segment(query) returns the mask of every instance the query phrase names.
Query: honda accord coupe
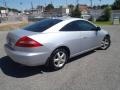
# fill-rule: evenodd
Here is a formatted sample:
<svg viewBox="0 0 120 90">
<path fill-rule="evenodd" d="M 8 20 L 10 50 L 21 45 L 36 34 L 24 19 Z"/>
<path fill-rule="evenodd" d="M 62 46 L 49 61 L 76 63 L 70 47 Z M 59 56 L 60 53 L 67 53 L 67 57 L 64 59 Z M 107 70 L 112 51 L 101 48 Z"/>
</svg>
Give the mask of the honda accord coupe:
<svg viewBox="0 0 120 90">
<path fill-rule="evenodd" d="M 56 70 L 60 69 L 65 66 L 66 63 L 69 59 L 70 58 L 84 53 L 98 48 L 105 50 L 109 47 L 111 42 L 109 33 L 105 31 L 91 22 L 88 21 L 83 19 L 77 18 L 68 18 L 64 19 L 60 18 L 56 19 L 55 18 L 53 19 L 45 19 L 32 24 L 25 27 L 21 29 L 12 31 L 8 33 L 6 43 L 4 46 L 7 54 L 12 60 L 23 65 L 30 66 L 45 65 L 52 69 Z"/>
</svg>

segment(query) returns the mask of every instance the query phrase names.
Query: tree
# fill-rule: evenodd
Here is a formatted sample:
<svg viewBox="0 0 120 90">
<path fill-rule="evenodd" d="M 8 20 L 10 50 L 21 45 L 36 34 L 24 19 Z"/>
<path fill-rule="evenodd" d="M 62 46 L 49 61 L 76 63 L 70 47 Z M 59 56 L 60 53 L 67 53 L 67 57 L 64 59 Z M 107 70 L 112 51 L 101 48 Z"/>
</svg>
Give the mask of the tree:
<svg viewBox="0 0 120 90">
<path fill-rule="evenodd" d="M 115 1 L 112 6 L 113 11 L 114 10 L 116 10 L 120 9 L 120 0 L 115 0 Z"/>
<path fill-rule="evenodd" d="M 43 7 L 44 6 L 38 5 L 36 9 L 42 9 Z"/>
<path fill-rule="evenodd" d="M 71 17 L 75 17 L 80 18 L 81 16 L 81 11 L 79 9 L 79 4 L 77 4 L 75 8 L 71 13 Z"/>
<path fill-rule="evenodd" d="M 111 7 L 109 6 L 105 8 L 103 12 L 103 15 L 96 20 L 98 21 L 109 21 L 111 17 Z"/>
<path fill-rule="evenodd" d="M 74 6 L 75 5 L 72 4 L 68 5 L 68 7 L 70 11 L 70 13 L 74 10 Z"/>
<path fill-rule="evenodd" d="M 50 11 L 54 9 L 54 8 L 53 4 L 48 4 L 45 8 L 46 11 Z"/>
<path fill-rule="evenodd" d="M 61 9 L 64 7 L 62 5 L 58 7 Z"/>
<path fill-rule="evenodd" d="M 108 4 L 105 4 L 101 5 L 93 6 L 93 9 L 104 9 L 109 6 Z"/>
<path fill-rule="evenodd" d="M 103 5 L 101 5 L 101 9 L 104 9 L 110 6 L 107 4 Z"/>
<path fill-rule="evenodd" d="M 104 14 L 106 21 L 109 21 L 111 17 L 111 7 L 107 6 L 109 7 L 106 7 L 104 10 Z"/>
<path fill-rule="evenodd" d="M 10 11 L 21 13 L 19 12 L 22 12 L 16 9 L 12 8 L 1 7 L 0 5 L 0 11 L 3 10 L 9 9 L 7 10 Z"/>
</svg>

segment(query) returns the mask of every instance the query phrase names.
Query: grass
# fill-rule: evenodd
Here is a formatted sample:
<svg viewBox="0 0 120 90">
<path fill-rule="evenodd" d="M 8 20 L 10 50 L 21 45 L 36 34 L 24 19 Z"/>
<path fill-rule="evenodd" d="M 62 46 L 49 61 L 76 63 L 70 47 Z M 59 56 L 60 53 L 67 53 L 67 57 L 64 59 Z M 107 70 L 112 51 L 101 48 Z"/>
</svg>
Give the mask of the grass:
<svg viewBox="0 0 120 90">
<path fill-rule="evenodd" d="M 16 29 L 21 28 L 28 24 L 28 22 L 27 22 L 21 21 L 23 22 L 10 23 L 8 23 L 0 24 L 0 31 L 8 30 L 12 30 Z"/>
<path fill-rule="evenodd" d="M 99 21 L 95 22 L 92 22 L 99 26 L 112 25 L 112 22 L 110 21 Z"/>
</svg>

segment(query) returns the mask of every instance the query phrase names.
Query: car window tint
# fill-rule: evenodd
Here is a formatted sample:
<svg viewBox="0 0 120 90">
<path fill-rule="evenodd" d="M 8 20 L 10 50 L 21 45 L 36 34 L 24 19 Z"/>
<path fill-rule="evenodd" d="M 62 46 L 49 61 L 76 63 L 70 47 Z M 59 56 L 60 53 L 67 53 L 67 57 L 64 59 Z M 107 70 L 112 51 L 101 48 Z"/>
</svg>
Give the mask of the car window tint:
<svg viewBox="0 0 120 90">
<path fill-rule="evenodd" d="M 38 22 L 28 26 L 22 29 L 35 32 L 42 32 L 56 24 L 62 21 L 63 20 L 55 19 L 46 19 L 42 20 Z"/>
<path fill-rule="evenodd" d="M 78 21 L 74 21 L 70 23 L 63 27 L 60 31 L 87 31 L 94 30 L 96 27 L 92 24 L 86 21 L 82 20 L 76 20 Z"/>
<path fill-rule="evenodd" d="M 94 30 L 96 27 L 92 24 L 87 21 L 82 20 L 78 20 L 80 21 L 77 21 L 78 27 L 79 25 L 79 30 L 83 31 L 87 31 Z"/>
<path fill-rule="evenodd" d="M 70 23 L 63 27 L 60 31 L 79 31 L 79 24 L 78 26 L 77 21 L 74 21 Z"/>
</svg>

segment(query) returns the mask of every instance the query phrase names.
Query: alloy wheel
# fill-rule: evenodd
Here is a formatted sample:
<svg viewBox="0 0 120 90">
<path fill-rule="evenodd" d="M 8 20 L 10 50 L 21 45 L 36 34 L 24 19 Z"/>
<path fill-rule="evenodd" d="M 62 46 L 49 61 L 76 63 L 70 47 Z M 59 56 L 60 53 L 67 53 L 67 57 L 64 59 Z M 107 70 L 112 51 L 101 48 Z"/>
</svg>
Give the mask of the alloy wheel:
<svg viewBox="0 0 120 90">
<path fill-rule="evenodd" d="M 54 57 L 54 60 L 53 61 L 55 66 L 59 68 L 63 66 L 65 63 L 67 58 L 66 57 L 66 53 L 62 51 L 59 51 L 59 53 L 58 51 Z"/>
<path fill-rule="evenodd" d="M 106 49 L 110 46 L 110 39 L 109 38 L 105 38 L 101 43 L 101 49 L 105 50 Z"/>
</svg>

